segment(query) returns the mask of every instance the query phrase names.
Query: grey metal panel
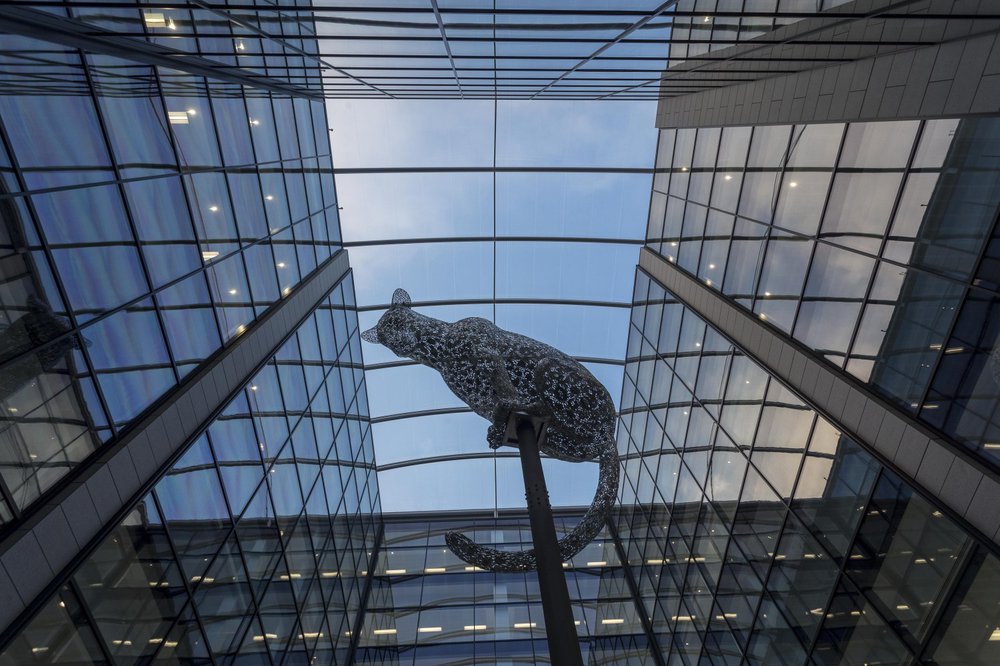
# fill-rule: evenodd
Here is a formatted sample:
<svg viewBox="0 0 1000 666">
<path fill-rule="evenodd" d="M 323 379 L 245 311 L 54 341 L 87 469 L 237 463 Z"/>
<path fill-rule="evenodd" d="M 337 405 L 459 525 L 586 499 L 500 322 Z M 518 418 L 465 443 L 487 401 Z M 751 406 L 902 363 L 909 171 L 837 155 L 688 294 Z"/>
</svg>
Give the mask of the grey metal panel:
<svg viewBox="0 0 1000 666">
<path fill-rule="evenodd" d="M 18 529 L 5 537 L 0 545 L 0 574 L 0 628 L 22 613 L 52 582 L 57 574 L 71 567 L 78 554 L 102 534 L 103 527 L 119 519 L 150 488 L 194 436 L 203 429 L 229 398 L 249 381 L 258 368 L 277 352 L 277 348 L 349 271 L 347 252 L 341 250 L 318 268 L 229 345 L 199 367 L 159 403 L 158 408 L 133 424 L 120 439 L 82 466 L 47 502 L 32 509 Z M 19 594 L 2 594 L 7 574 Z M 214 404 L 203 404 L 209 395 L 219 396 Z M 265 345 L 257 344 L 258 337 L 271 342 Z M 202 389 L 210 381 L 212 390 Z"/>
<path fill-rule="evenodd" d="M 762 124 L 894 120 L 901 118 L 951 117 L 971 114 L 1000 112 L 1000 103 L 986 79 L 995 72 L 997 29 L 995 20 L 960 23 L 965 27 L 963 35 L 949 42 L 870 56 L 860 60 L 760 79 L 717 89 L 661 98 L 657 112 L 657 127 L 664 128 L 741 126 Z M 715 53 L 720 59 L 730 48 Z M 784 104 L 794 99 L 802 102 Z M 749 105 L 744 100 L 756 100 Z"/>
<path fill-rule="evenodd" d="M 1000 478 L 981 461 L 955 443 L 948 441 L 847 374 L 836 369 L 795 340 L 762 322 L 753 314 L 689 275 L 648 248 L 644 248 L 640 256 L 639 266 L 682 302 L 693 309 L 771 374 L 784 381 L 811 405 L 843 431 L 875 454 L 887 465 L 929 496 L 936 497 L 942 506 L 973 529 L 979 530 L 985 538 L 1000 544 L 1000 517 L 993 516 L 987 507 L 994 497 L 1000 496 Z M 784 350 L 790 347 L 795 354 L 790 364 Z M 747 328 L 755 331 L 748 336 Z"/>
</svg>

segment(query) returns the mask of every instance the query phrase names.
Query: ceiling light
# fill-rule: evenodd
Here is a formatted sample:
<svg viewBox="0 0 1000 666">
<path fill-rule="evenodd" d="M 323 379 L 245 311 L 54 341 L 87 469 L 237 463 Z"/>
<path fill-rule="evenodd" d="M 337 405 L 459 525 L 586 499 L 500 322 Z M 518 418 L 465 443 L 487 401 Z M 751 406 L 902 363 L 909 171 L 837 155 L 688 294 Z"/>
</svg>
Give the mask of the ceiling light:
<svg viewBox="0 0 1000 666">
<path fill-rule="evenodd" d="M 714 263 L 710 263 L 708 266 L 709 269 L 714 269 L 716 267 Z"/>
<path fill-rule="evenodd" d="M 275 265 L 279 268 L 285 268 L 286 266 L 285 262 L 279 262 Z"/>
<path fill-rule="evenodd" d="M 373 635 L 395 635 L 397 632 L 397 630 L 393 628 L 394 629 L 377 629 L 373 631 Z"/>
<path fill-rule="evenodd" d="M 686 621 L 693 621 L 695 616 L 691 615 L 676 615 L 671 618 L 674 622 Z"/>
<path fill-rule="evenodd" d="M 436 633 L 442 631 L 442 627 L 418 627 L 418 633 Z"/>
<path fill-rule="evenodd" d="M 314 639 L 323 636 L 322 632 L 305 632 L 299 635 L 299 639 L 300 638 Z"/>
<path fill-rule="evenodd" d="M 536 627 L 536 622 L 530 622 L 526 623 L 522 622 L 520 623 L 516 623 L 512 626 L 516 629 L 527 629 Z"/>
<path fill-rule="evenodd" d="M 623 618 L 606 618 L 601 620 L 601 625 L 616 625 L 625 623 Z"/>
<path fill-rule="evenodd" d="M 265 200 L 268 201 L 272 201 L 274 200 L 274 196 L 269 194 L 265 196 Z"/>
<path fill-rule="evenodd" d="M 404 568 L 405 569 L 389 569 L 384 572 L 388 575 L 399 575 L 404 574 L 408 571 Z"/>
<path fill-rule="evenodd" d="M 201 255 L 204 261 L 208 261 L 218 257 L 220 253 L 217 251 L 201 251 Z"/>
<path fill-rule="evenodd" d="M 213 206 L 209 206 L 208 209 L 211 212 L 218 212 L 219 208 L 217 205 L 211 205 Z"/>
<path fill-rule="evenodd" d="M 646 563 L 652 565 L 661 565 L 664 563 L 663 559 L 647 559 Z"/>
<path fill-rule="evenodd" d="M 145 25 L 150 28 L 163 28 L 167 27 L 167 22 L 164 14 L 159 12 L 144 12 L 143 17 Z"/>
<path fill-rule="evenodd" d="M 485 570 L 481 568 L 476 566 L 465 566 L 464 569 L 466 571 L 471 571 L 469 572 L 478 571 L 483 571 Z"/>
<path fill-rule="evenodd" d="M 446 567 L 431 567 L 425 568 L 424 572 L 430 574 L 439 573 L 446 573 Z"/>
<path fill-rule="evenodd" d="M 245 50 L 245 45 L 243 41 L 241 40 L 236 40 L 235 45 L 236 50 L 241 51 Z"/>
<path fill-rule="evenodd" d="M 470 631 L 480 631 L 486 629 L 486 625 L 465 625 L 463 630 Z"/>
<path fill-rule="evenodd" d="M 726 174 L 724 177 L 724 179 L 728 181 L 732 180 L 732 175 L 730 174 Z"/>
<path fill-rule="evenodd" d="M 189 124 L 189 114 L 185 111 L 168 111 L 167 114 L 169 123 L 173 125 L 184 125 Z"/>
<path fill-rule="evenodd" d="M 988 639 L 990 641 L 1000 641 L 1000 627 L 993 630 Z"/>
<path fill-rule="evenodd" d="M 604 561 L 591 561 L 587 562 L 587 567 L 599 567 L 606 566 L 608 562 Z"/>
<path fill-rule="evenodd" d="M 236 289 L 231 289 L 227 292 L 231 295 L 235 295 L 238 293 Z"/>
<path fill-rule="evenodd" d="M 794 188 L 798 186 L 798 183 L 795 181 L 793 181 L 789 183 L 789 187 Z"/>
<path fill-rule="evenodd" d="M 176 25 L 173 19 L 169 18 L 167 22 L 167 23 L 166 27 L 172 30 L 176 30 Z"/>
<path fill-rule="evenodd" d="M 329 571 L 325 572 L 322 572 L 321 575 L 322 577 L 331 578 L 339 576 L 339 572 L 337 571 Z M 263 445 L 260 447 L 263 448 Z"/>
</svg>

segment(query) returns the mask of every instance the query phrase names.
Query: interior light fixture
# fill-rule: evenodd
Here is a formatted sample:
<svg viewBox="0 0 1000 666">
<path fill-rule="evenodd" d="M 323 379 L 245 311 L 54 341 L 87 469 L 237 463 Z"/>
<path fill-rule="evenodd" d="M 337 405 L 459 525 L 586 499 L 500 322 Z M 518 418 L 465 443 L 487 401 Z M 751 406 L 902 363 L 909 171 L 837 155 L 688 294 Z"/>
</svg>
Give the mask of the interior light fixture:
<svg viewBox="0 0 1000 666">
<path fill-rule="evenodd" d="M 189 124 L 189 114 L 185 111 L 168 111 L 167 114 L 169 123 L 172 125 L 184 125 Z"/>
<path fill-rule="evenodd" d="M 604 561 L 591 561 L 587 562 L 587 567 L 599 567 L 606 566 L 608 562 Z"/>
<path fill-rule="evenodd" d="M 211 212 L 218 212 L 220 207 L 216 205 L 212 205 L 207 208 Z"/>
<path fill-rule="evenodd" d="M 486 630 L 486 625 L 465 625 L 463 630 L 470 631 L 479 631 Z"/>
<path fill-rule="evenodd" d="M 527 629 L 536 627 L 536 622 L 522 622 L 520 623 L 514 623 L 513 627 L 516 629 Z"/>
<path fill-rule="evenodd" d="M 378 636 L 379 635 L 395 635 L 397 632 L 397 630 L 393 628 L 394 629 L 379 629 L 373 630 L 373 634 Z"/>
<path fill-rule="evenodd" d="M 194 108 L 189 108 L 185 111 L 189 116 L 193 116 L 197 115 L 197 110 Z"/>
<path fill-rule="evenodd" d="M 204 261 L 209 261 L 218 257 L 220 253 L 217 251 L 202 251 L 201 254 Z"/>
<path fill-rule="evenodd" d="M 481 568 L 476 566 L 466 566 L 465 565 L 464 570 L 470 572 L 480 571 L 484 571 L 485 570 Z"/>
<path fill-rule="evenodd" d="M 447 572 L 445 567 L 429 567 L 425 568 L 424 572 L 430 574 L 443 573 Z"/>
<path fill-rule="evenodd" d="M 286 266 L 285 262 L 279 262 L 275 265 L 279 268 L 285 268 Z"/>
<path fill-rule="evenodd" d="M 269 194 L 265 196 L 265 200 L 268 201 L 272 201 L 274 200 L 274 196 Z"/>
<path fill-rule="evenodd" d="M 724 177 L 725 180 L 728 181 L 732 180 L 732 175 L 730 174 L 726 174 Z"/>
<path fill-rule="evenodd" d="M 418 627 L 418 633 L 434 633 L 441 632 L 443 627 Z"/>
<path fill-rule="evenodd" d="M 404 574 L 408 571 L 404 568 L 405 569 L 389 569 L 384 572 L 388 575 L 399 575 Z"/>
<path fill-rule="evenodd" d="M 796 188 L 798 185 L 799 184 L 795 181 L 791 181 L 789 184 L 789 187 L 794 188 Z"/>
<path fill-rule="evenodd" d="M 998 627 L 993 630 L 988 639 L 990 641 L 1000 641 L 1000 627 Z"/>
<path fill-rule="evenodd" d="M 151 28 L 167 28 L 167 23 L 166 16 L 160 12 L 144 12 L 143 17 L 146 27 Z"/>
<path fill-rule="evenodd" d="M 601 625 L 618 625 L 624 623 L 624 618 L 606 618 L 601 620 Z"/>
<path fill-rule="evenodd" d="M 238 293 L 236 289 L 231 289 L 227 292 L 231 295 L 235 295 Z"/>
</svg>

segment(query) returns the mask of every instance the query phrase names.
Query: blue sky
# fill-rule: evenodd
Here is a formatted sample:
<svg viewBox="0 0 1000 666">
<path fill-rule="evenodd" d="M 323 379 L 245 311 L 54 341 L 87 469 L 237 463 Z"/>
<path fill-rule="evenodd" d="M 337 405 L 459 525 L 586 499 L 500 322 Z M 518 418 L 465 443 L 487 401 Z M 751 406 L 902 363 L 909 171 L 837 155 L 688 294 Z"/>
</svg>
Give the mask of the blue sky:
<svg viewBox="0 0 1000 666">
<path fill-rule="evenodd" d="M 509 298 L 551 298 L 628 303 L 639 249 L 638 244 L 501 241 L 493 258 L 494 188 L 492 172 L 437 174 L 341 174 L 336 177 L 345 242 L 406 238 L 486 237 L 491 240 L 354 247 L 350 251 L 359 305 L 385 304 L 396 287 L 405 287 L 416 301 Z M 334 163 L 337 169 L 392 167 L 492 167 L 494 154 L 493 101 L 332 100 L 328 102 Z M 653 102 L 499 102 L 497 107 L 496 160 L 499 167 L 547 167 L 650 168 L 653 164 L 656 139 Z M 498 236 L 544 236 L 642 240 L 652 177 L 645 173 L 498 173 L 496 181 L 496 231 Z M 517 460 L 488 458 L 419 465 L 379 472 L 384 511 L 464 509 L 523 506 L 523 492 Z M 503 304 L 495 307 L 490 303 L 426 308 L 425 313 L 450 321 L 473 315 L 494 319 L 500 326 L 535 337 L 574 355 L 620 359 L 624 356 L 629 310 L 622 308 L 575 305 Z M 375 426 L 376 460 L 381 464 L 442 455 L 485 452 L 486 422 L 472 414 L 392 420 Z M 369 371 L 369 399 L 373 416 L 460 405 L 433 370 L 420 366 Z M 589 505 L 596 482 L 596 465 L 545 462 L 554 506 Z M 622 367 L 593 363 L 588 366 L 619 400 Z M 387 349 L 364 344 L 366 364 L 395 360 Z M 361 313 L 362 328 L 372 325 L 381 312 Z"/>
</svg>

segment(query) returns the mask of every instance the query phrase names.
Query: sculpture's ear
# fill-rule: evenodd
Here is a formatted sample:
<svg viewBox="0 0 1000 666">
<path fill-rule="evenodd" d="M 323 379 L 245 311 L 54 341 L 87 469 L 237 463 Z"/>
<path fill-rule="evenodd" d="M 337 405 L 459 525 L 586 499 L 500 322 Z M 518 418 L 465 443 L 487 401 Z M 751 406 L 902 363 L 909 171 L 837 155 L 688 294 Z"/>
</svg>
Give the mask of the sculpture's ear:
<svg viewBox="0 0 1000 666">
<path fill-rule="evenodd" d="M 403 288 L 397 288 L 392 295 L 392 305 L 399 305 L 407 307 L 411 307 L 411 297 Z"/>
<path fill-rule="evenodd" d="M 379 344 L 378 332 L 376 327 L 372 328 L 362 332 L 361 336 L 364 341 L 374 344 Z"/>
</svg>

